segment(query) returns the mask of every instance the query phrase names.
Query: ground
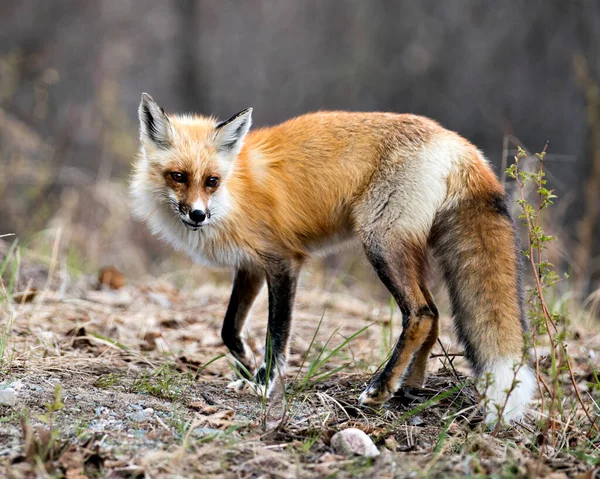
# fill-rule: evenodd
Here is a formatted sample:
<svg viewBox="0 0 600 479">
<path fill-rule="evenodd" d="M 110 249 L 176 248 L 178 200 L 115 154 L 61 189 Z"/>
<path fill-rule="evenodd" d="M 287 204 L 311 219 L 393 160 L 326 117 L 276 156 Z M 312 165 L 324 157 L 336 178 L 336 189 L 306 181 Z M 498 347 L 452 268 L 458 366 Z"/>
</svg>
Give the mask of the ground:
<svg viewBox="0 0 600 479">
<path fill-rule="evenodd" d="M 442 338 L 431 357 L 426 389 L 404 391 L 379 410 L 359 406 L 357 399 L 372 373 L 381 365 L 400 330 L 399 312 L 386 301 L 372 299 L 364 290 L 337 288 L 334 292 L 315 287 L 309 277 L 304 277 L 297 299 L 294 331 L 284 389 L 281 383 L 268 401 L 248 391 L 232 392 L 225 388 L 232 379 L 231 366 L 219 334 L 230 286 L 203 285 L 179 289 L 167 280 L 126 278 L 126 285 L 115 290 L 88 276 L 75 281 L 54 272 L 55 277 L 39 286 L 35 297 L 14 296 L 3 304 L 0 388 L 14 390 L 15 405 L 0 405 L 0 477 L 28 477 L 291 477 L 594 477 L 599 445 L 570 424 L 560 424 L 560 444 L 549 445 L 532 415 L 522 422 L 493 432 L 485 427 L 477 402 L 477 395 L 452 333 L 450 319 L 445 316 Z M 364 430 L 381 452 L 376 458 L 337 455 L 329 444 L 333 433 L 351 427 Z M 599 335 L 589 330 L 571 343 L 573 351 L 586 351 L 577 358 L 575 375 L 586 395 L 590 390 L 589 382 Z M 266 296 L 263 292 L 254 309 L 249 333 L 251 347 L 259 358 L 266 324 Z M 35 282 L 36 270 L 23 268 L 19 281 L 26 285 Z"/>
</svg>

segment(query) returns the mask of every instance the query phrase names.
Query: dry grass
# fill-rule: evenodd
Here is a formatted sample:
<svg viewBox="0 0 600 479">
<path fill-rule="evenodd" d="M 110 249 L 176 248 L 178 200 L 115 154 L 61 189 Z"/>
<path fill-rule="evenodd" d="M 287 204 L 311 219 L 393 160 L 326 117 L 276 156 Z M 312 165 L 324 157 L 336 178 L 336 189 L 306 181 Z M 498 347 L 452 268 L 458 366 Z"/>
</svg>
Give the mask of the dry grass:
<svg viewBox="0 0 600 479">
<path fill-rule="evenodd" d="M 312 273 L 307 272 L 298 296 L 286 391 L 280 387 L 268 403 L 250 393 L 234 393 L 224 390 L 232 372 L 218 333 L 227 302 L 229 288 L 207 283 L 194 288 L 176 288 L 169 280 L 130 280 L 119 290 L 102 289 L 95 278 L 70 279 L 57 253 L 46 267 L 4 247 L 2 257 L 9 257 L 2 283 L 5 290 L 0 327 L 4 340 L 0 365 L 1 382 L 16 390 L 17 406 L 0 406 L 0 476 L 85 477 L 134 477 L 146 474 L 152 477 L 456 477 L 466 476 L 527 477 L 589 477 L 598 465 L 599 437 L 583 427 L 584 417 L 567 382 L 563 404 L 570 421 L 555 423 L 560 439 L 549 447 L 535 419 L 536 403 L 527 421 L 494 434 L 485 430 L 477 404 L 477 397 L 451 333 L 449 318 L 445 318 L 441 342 L 449 356 L 438 345 L 429 364 L 431 375 L 423 391 L 406 390 L 380 410 L 359 407 L 356 399 L 372 372 L 383 362 L 391 343 L 399 333 L 399 313 L 385 301 L 372 300 L 360 287 L 349 291 L 339 285 L 331 291 L 314 288 Z M 566 339 L 573 360 L 575 379 L 593 414 L 598 415 L 599 383 L 597 379 L 600 331 L 586 322 L 573 325 L 573 339 Z M 357 427 L 368 433 L 383 453 L 375 460 L 336 456 L 328 444 L 333 433 L 347 427 Z M 264 293 L 253 311 L 251 343 L 258 358 L 265 332 L 267 307 Z M 315 359 L 330 358 L 315 369 Z M 34 286 L 36 294 L 21 294 Z M 545 361 L 543 346 L 537 352 Z"/>
</svg>

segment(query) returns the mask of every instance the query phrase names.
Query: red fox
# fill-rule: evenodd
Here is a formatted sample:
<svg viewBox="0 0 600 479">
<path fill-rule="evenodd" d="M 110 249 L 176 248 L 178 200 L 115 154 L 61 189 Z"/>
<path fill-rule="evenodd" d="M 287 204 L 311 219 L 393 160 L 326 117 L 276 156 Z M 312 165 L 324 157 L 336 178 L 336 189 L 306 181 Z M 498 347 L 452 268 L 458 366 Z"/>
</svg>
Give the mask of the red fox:
<svg viewBox="0 0 600 479">
<path fill-rule="evenodd" d="M 320 112 L 303 115 L 273 127 L 250 132 L 252 109 L 248 108 L 221 123 L 210 117 L 169 115 L 148 95 L 143 93 L 139 111 L 141 145 L 130 186 L 136 215 L 148 223 L 152 231 L 200 263 L 235 268 L 233 288 L 222 329 L 222 339 L 236 360 L 253 373 L 252 384 L 268 393 L 285 367 L 295 293 L 301 266 L 311 254 L 353 239 L 359 241 L 378 276 L 396 300 L 403 316 L 403 330 L 384 368 L 374 376 L 358 400 L 365 405 L 385 403 L 401 386 L 423 387 L 429 354 L 438 337 L 439 314 L 426 283 L 429 251 L 439 262 L 448 288 L 457 335 L 476 374 L 489 380 L 485 396 L 490 402 L 487 419 L 495 422 L 501 413 L 506 421 L 521 417 L 536 389 L 536 381 L 524 355 L 524 333 L 527 327 L 523 311 L 515 233 L 502 188 L 481 152 L 460 136 L 429 119 L 415 115 L 387 113 Z M 253 302 L 266 281 L 268 289 L 268 330 L 264 361 L 254 374 L 250 350 L 241 333 Z"/>
</svg>

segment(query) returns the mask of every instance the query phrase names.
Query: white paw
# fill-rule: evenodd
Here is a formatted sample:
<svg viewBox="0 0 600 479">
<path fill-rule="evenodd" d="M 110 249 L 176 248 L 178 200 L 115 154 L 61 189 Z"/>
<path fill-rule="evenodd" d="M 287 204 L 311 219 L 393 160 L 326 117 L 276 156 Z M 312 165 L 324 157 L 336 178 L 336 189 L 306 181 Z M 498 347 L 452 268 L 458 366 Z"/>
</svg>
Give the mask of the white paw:
<svg viewBox="0 0 600 479">
<path fill-rule="evenodd" d="M 374 385 L 371 385 L 364 390 L 359 397 L 359 402 L 363 405 L 373 406 L 380 405 L 389 399 L 393 395 L 390 393 L 381 391 L 379 387 Z"/>
<path fill-rule="evenodd" d="M 392 389 L 390 386 L 389 382 L 384 379 L 381 374 L 379 374 L 373 378 L 372 378 L 369 384 L 359 397 L 360 404 L 372 406 L 379 405 L 384 403 L 393 396 L 395 391 L 399 388 L 401 383 L 399 383 Z"/>
<path fill-rule="evenodd" d="M 237 392 L 241 391 L 247 387 L 249 382 L 248 380 L 244 379 L 240 379 L 231 382 L 227 384 L 226 389 L 230 391 L 234 391 Z"/>
<path fill-rule="evenodd" d="M 365 389 L 360 395 L 358 399 L 361 404 L 365 405 L 369 405 L 374 403 L 373 399 L 374 398 L 370 397 L 370 393 L 372 393 L 372 388 L 368 387 L 370 388 Z"/>
<path fill-rule="evenodd" d="M 239 392 L 247 389 L 256 395 L 260 397 L 268 397 L 270 392 L 272 388 L 268 388 L 264 385 L 257 384 L 256 382 L 246 379 L 240 379 L 230 382 L 226 387 L 227 391 Z"/>
<path fill-rule="evenodd" d="M 268 388 L 264 385 L 261 385 L 254 382 L 250 382 L 249 384 L 250 388 L 258 397 L 265 398 L 269 396 L 270 390 L 272 388 Z"/>
</svg>

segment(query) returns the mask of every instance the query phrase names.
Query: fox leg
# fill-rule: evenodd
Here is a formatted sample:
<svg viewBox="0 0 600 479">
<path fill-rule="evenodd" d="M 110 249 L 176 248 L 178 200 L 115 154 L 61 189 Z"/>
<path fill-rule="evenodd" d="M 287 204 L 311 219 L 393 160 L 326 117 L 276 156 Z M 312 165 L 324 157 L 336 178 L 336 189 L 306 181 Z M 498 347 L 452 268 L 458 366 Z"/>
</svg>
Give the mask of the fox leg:
<svg viewBox="0 0 600 479">
<path fill-rule="evenodd" d="M 363 404 L 375 404 L 384 402 L 392 396 L 402 384 L 405 374 L 413 359 L 414 355 L 424 347 L 428 347 L 428 339 L 437 323 L 437 314 L 430 306 L 420 286 L 421 280 L 426 264 L 426 241 L 420 242 L 414 238 L 403 239 L 396 237 L 391 239 L 389 234 L 386 238 L 375 239 L 370 235 L 364 245 L 367 256 L 381 280 L 394 297 L 403 315 L 403 330 L 384 369 L 374 377 L 367 389 L 362 393 L 359 399 Z"/>
<path fill-rule="evenodd" d="M 259 268 L 251 270 L 249 269 L 238 269 L 235 274 L 232 291 L 221 332 L 222 339 L 224 343 L 228 348 L 233 356 L 243 367 L 238 369 L 240 373 L 247 376 L 246 371 L 252 374 L 254 370 L 251 351 L 242 337 L 242 331 L 252 304 L 265 283 L 265 275 Z"/>
<path fill-rule="evenodd" d="M 258 391 L 268 396 L 274 386 L 276 375 L 283 375 L 286 363 L 288 344 L 291 328 L 293 306 L 300 269 L 300 263 L 285 261 L 271 261 L 266 268 L 267 284 L 268 288 L 269 308 L 268 327 L 265 348 L 265 356 L 264 361 L 254 377 L 254 381 Z"/>
<path fill-rule="evenodd" d="M 432 349 L 436 343 L 439 335 L 439 314 L 430 292 L 426 286 L 422 286 L 421 290 L 425 298 L 430 309 L 434 314 L 432 326 L 424 343 L 416 353 L 407 377 L 405 381 L 405 385 L 410 387 L 419 388 L 423 387 L 425 380 L 427 363 Z"/>
</svg>

